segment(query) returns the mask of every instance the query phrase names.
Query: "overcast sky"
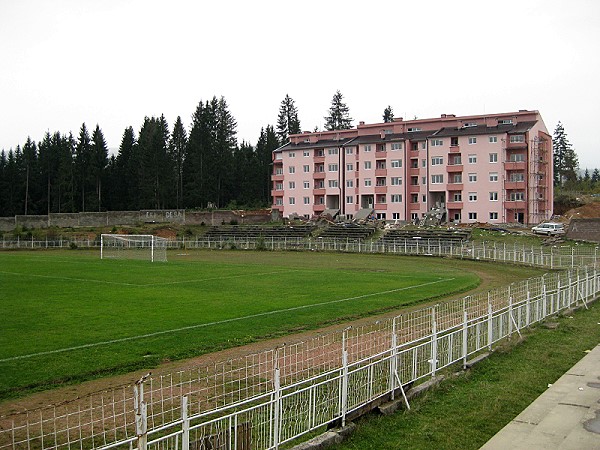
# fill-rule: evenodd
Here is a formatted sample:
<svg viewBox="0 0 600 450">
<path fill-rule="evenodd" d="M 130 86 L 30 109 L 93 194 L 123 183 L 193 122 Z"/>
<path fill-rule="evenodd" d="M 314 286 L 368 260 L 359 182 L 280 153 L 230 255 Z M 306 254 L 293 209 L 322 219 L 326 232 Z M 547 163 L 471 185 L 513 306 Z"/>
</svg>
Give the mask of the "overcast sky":
<svg viewBox="0 0 600 450">
<path fill-rule="evenodd" d="M 461 115 L 507 112 L 522 109 L 539 110 L 551 135 L 560 120 L 578 155 L 581 167 L 600 167 L 600 37 L 600 0 L 410 1 L 290 1 L 234 0 L 230 1 L 0 0 L 0 149 L 10 150 L 30 137 L 38 142 L 46 131 L 77 134 L 83 121 L 91 129 L 99 124 L 111 149 L 118 149 L 124 129 L 132 125 L 137 134 L 145 116 L 165 116 L 171 127 L 179 114 L 188 129 L 198 101 L 224 96 L 238 124 L 238 140 L 256 143 L 261 127 L 275 123 L 281 100 L 288 94 L 296 101 L 303 130 L 321 128 L 335 90 L 340 89 L 355 121 L 380 122 L 384 108 L 391 104 L 396 117 L 427 118 L 446 113 Z"/>
</svg>

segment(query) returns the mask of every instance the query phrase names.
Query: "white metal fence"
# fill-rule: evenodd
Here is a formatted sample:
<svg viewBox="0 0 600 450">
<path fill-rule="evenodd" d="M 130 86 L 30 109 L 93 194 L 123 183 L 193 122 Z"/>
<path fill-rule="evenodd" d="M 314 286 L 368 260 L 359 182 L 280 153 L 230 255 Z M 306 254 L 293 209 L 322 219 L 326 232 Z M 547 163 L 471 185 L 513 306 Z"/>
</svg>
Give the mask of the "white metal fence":
<svg viewBox="0 0 600 450">
<path fill-rule="evenodd" d="M 401 395 L 403 386 L 434 375 L 449 364 L 464 362 L 472 355 L 559 311 L 578 305 L 586 305 L 600 293 L 600 269 L 595 263 L 518 282 L 480 294 L 453 300 L 367 325 L 328 334 L 303 342 L 191 370 L 139 380 L 133 385 L 94 394 L 74 401 L 0 419 L 0 449 L 41 448 L 72 449 L 99 448 L 180 449 L 272 449 L 333 421 L 345 421 L 348 415 L 384 395 Z M 558 255 L 540 250 L 511 252 L 502 249 L 508 261 L 516 257 L 515 262 L 553 265 Z M 486 259 L 502 255 L 489 247 L 472 250 L 468 257 Z M 589 262 L 590 254 L 578 255 L 571 253 L 570 263 Z M 557 259 L 566 265 L 568 253 Z"/>
</svg>

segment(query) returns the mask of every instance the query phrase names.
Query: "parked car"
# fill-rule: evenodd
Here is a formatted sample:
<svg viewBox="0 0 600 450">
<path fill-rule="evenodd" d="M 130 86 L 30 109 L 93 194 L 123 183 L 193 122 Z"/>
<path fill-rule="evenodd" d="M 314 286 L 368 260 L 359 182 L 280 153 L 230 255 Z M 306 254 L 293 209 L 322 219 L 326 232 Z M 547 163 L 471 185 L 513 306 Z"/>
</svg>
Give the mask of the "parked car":
<svg viewBox="0 0 600 450">
<path fill-rule="evenodd" d="M 565 233 L 564 226 L 562 223 L 547 222 L 549 223 L 543 223 L 533 227 L 531 231 L 535 234 L 552 235 L 561 235 Z"/>
</svg>

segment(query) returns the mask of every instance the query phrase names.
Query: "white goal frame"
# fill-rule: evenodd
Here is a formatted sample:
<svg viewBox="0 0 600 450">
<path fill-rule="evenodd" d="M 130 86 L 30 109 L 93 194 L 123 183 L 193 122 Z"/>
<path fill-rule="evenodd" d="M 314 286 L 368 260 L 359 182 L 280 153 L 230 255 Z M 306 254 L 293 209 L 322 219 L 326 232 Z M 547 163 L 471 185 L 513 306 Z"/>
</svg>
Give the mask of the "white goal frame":
<svg viewBox="0 0 600 450">
<path fill-rule="evenodd" d="M 167 262 L 167 246 L 168 240 L 164 238 L 151 235 L 137 235 L 115 234 L 101 234 L 100 247 L 100 259 L 136 259 L 165 262 Z"/>
</svg>

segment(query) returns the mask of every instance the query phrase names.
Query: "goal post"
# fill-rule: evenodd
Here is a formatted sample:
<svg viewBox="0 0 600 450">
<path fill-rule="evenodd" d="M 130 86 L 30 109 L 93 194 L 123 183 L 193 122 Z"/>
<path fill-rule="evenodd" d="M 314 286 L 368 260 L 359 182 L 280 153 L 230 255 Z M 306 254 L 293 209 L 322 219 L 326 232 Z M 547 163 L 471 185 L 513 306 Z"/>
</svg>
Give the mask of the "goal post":
<svg viewBox="0 0 600 450">
<path fill-rule="evenodd" d="M 101 234 L 100 255 L 101 259 L 135 259 L 165 262 L 167 261 L 167 239 L 151 235 L 133 235 L 111 234 Z"/>
</svg>

